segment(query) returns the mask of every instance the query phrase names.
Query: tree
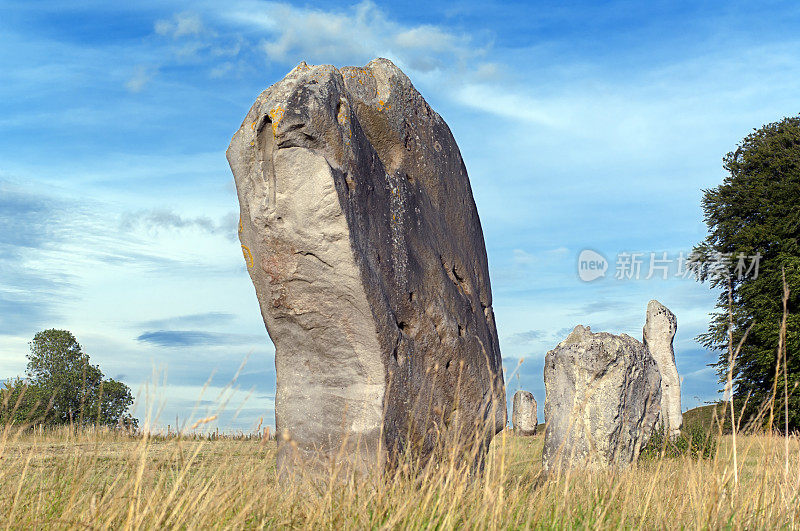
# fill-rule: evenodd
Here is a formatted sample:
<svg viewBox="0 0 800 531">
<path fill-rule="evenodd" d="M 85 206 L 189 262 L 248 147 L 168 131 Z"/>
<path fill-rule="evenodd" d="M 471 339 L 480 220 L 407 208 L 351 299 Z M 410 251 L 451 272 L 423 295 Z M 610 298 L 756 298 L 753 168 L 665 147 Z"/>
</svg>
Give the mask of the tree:
<svg viewBox="0 0 800 531">
<path fill-rule="evenodd" d="M 712 287 L 721 291 L 707 332 L 697 337 L 704 346 L 719 351 L 719 360 L 715 365 L 723 382 L 728 371 L 728 322 L 731 315 L 734 349 L 750 329 L 736 359 L 733 373 L 734 395 L 740 402 L 749 396 L 751 404 L 766 403 L 777 389 L 778 403 L 784 399 L 784 382 L 789 391 L 789 430 L 800 428 L 800 394 L 795 387 L 800 381 L 800 317 L 797 312 L 800 301 L 800 115 L 768 124 L 750 134 L 731 152 L 724 157 L 724 169 L 729 173 L 720 186 L 704 191 L 702 204 L 709 233 L 703 242 L 694 248 L 693 265 L 701 281 L 710 281 Z M 784 273 L 790 292 L 787 303 L 786 352 L 788 370 L 783 370 L 777 381 L 775 377 L 783 307 L 782 302 Z"/>
<path fill-rule="evenodd" d="M 42 395 L 49 397 L 51 406 L 47 413 L 48 419 L 57 424 L 68 424 L 72 422 L 79 422 L 88 417 L 84 414 L 91 411 L 89 407 L 94 400 L 94 396 L 102 381 L 103 376 L 99 368 L 90 364 L 88 355 L 84 354 L 80 345 L 72 333 L 65 330 L 50 329 L 37 333 L 30 345 L 30 353 L 28 357 L 27 374 L 29 379 L 40 391 Z"/>
<path fill-rule="evenodd" d="M 33 420 L 37 412 L 42 404 L 46 404 L 46 400 L 43 400 L 39 393 L 39 389 L 34 386 L 30 386 L 25 380 L 17 377 L 4 382 L 3 388 L 0 388 L 0 421 L 4 422 L 9 421 L 13 423 L 25 423 Z"/>
<path fill-rule="evenodd" d="M 130 388 L 122 382 L 105 378 L 98 366 L 92 364 L 73 334 L 65 330 L 50 329 L 37 333 L 31 342 L 26 374 L 27 380 L 16 379 L 6 383 L 2 401 L 4 416 L 19 422 L 31 421 L 52 424 L 96 424 L 114 426 L 121 424 L 135 427 L 137 423 L 127 411 L 133 400 Z"/>
</svg>

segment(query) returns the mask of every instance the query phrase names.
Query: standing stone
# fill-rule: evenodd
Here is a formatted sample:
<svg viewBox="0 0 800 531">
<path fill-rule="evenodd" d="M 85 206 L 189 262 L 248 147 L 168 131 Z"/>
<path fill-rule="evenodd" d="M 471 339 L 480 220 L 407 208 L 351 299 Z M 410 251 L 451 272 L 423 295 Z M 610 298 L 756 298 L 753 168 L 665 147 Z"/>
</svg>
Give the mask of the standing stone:
<svg viewBox="0 0 800 531">
<path fill-rule="evenodd" d="M 666 432 L 672 438 L 680 436 L 682 424 L 680 380 L 676 366 L 673 341 L 677 328 L 677 318 L 671 311 L 656 300 L 651 300 L 648 304 L 646 322 L 643 331 L 643 340 L 657 364 L 661 375 L 661 399 L 660 416 Z"/>
<path fill-rule="evenodd" d="M 636 460 L 642 447 L 649 438 L 659 415 L 661 389 L 659 372 L 655 361 L 642 343 L 624 334 L 594 333 L 589 328 L 578 325 L 563 342 L 546 354 L 544 374 L 546 392 L 545 407 L 546 432 L 543 453 L 543 466 L 545 470 L 556 471 L 561 468 L 576 467 L 600 468 L 608 466 L 624 466 Z"/>
<path fill-rule="evenodd" d="M 512 419 L 514 434 L 521 436 L 530 436 L 535 435 L 537 428 L 537 403 L 532 393 L 524 390 L 519 390 L 514 394 L 513 401 Z"/>
<path fill-rule="evenodd" d="M 473 449 L 479 463 L 484 447 L 506 422 L 504 386 L 483 235 L 464 162 L 449 128 L 392 61 L 378 58 L 362 68 L 300 65 L 259 95 L 227 149 L 240 203 L 239 233 L 245 262 L 256 292 L 265 324 L 276 349 L 276 422 L 279 435 L 278 471 L 295 471 L 295 462 L 328 464 L 340 456 L 364 469 L 379 469 L 406 447 L 426 457 L 444 439 Z"/>
</svg>

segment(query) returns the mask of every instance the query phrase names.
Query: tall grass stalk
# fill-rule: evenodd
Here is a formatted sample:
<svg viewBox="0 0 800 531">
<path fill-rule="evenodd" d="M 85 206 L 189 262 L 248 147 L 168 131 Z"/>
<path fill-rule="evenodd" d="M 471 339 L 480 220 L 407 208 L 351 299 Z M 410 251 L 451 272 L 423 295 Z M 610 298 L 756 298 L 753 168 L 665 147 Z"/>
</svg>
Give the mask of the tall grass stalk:
<svg viewBox="0 0 800 531">
<path fill-rule="evenodd" d="M 783 285 L 782 302 L 783 311 L 782 316 L 779 338 L 779 348 L 778 357 L 780 358 L 782 352 L 783 356 L 784 378 L 784 388 L 785 434 L 789 434 L 789 404 L 788 381 L 789 377 L 787 359 L 786 334 L 788 315 L 788 300 L 790 292 L 785 277 L 785 271 L 782 267 L 782 281 Z M 788 438 L 786 438 L 785 449 L 785 476 L 788 480 L 789 472 L 789 459 Z"/>
<path fill-rule="evenodd" d="M 733 372 L 736 355 L 733 346 L 733 328 L 734 330 L 732 283 L 730 275 L 728 277 L 728 316 L 729 320 L 728 333 L 728 342 L 729 364 L 727 375 L 727 381 L 726 390 L 728 395 L 731 419 L 732 433 L 733 442 L 732 446 L 733 454 L 733 464 L 735 484 L 738 488 L 738 467 L 736 437 L 737 427 L 735 416 L 733 385 Z"/>
</svg>

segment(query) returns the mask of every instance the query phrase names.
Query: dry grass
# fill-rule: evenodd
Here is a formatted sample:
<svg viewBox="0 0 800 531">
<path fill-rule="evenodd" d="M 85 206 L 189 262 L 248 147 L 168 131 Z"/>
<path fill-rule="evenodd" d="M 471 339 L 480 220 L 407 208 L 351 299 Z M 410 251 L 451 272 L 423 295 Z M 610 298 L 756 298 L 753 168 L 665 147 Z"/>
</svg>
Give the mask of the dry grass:
<svg viewBox="0 0 800 531">
<path fill-rule="evenodd" d="M 645 461 L 628 470 L 615 473 L 574 472 L 562 478 L 538 481 L 543 435 L 525 439 L 504 432 L 494 440 L 484 474 L 475 476 L 455 458 L 414 478 L 399 473 L 379 480 L 367 478 L 314 486 L 281 486 L 275 481 L 275 441 L 256 438 L 222 438 L 215 440 L 146 439 L 107 431 L 85 430 L 75 434 L 66 429 L 22 432 L 6 429 L 0 444 L 0 525 L 13 528 L 287 527 L 344 528 L 447 528 L 462 526 L 486 528 L 571 527 L 730 527 L 755 528 L 800 526 L 800 444 L 795 436 L 788 441 L 790 474 L 786 475 L 784 437 L 756 435 L 738 437 L 739 486 L 735 488 L 731 439 L 723 439 L 716 459 L 694 460 L 687 458 Z"/>
</svg>

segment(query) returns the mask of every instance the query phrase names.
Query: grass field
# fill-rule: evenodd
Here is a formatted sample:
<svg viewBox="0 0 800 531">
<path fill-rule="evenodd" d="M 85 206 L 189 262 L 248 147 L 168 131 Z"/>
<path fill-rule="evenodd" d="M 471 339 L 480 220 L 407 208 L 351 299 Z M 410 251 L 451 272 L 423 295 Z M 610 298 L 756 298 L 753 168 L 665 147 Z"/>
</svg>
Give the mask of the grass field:
<svg viewBox="0 0 800 531">
<path fill-rule="evenodd" d="M 6 429 L 0 442 L 0 525 L 9 528 L 298 527 L 329 528 L 449 528 L 460 526 L 485 528 L 580 527 L 737 528 L 800 527 L 800 445 L 796 437 L 790 439 L 788 457 L 783 437 L 759 435 L 737 437 L 738 471 L 734 474 L 731 438 L 722 438 L 716 458 L 703 460 L 687 458 L 646 460 L 625 471 L 601 473 L 573 472 L 560 478 L 538 481 L 543 435 L 522 439 L 505 432 L 495 438 L 484 474 L 471 476 L 465 463 L 455 458 L 414 478 L 404 474 L 331 483 L 326 486 L 282 486 L 275 481 L 275 441 L 252 438 L 187 439 L 133 437 L 107 431 L 34 430 L 23 433 Z"/>
</svg>

